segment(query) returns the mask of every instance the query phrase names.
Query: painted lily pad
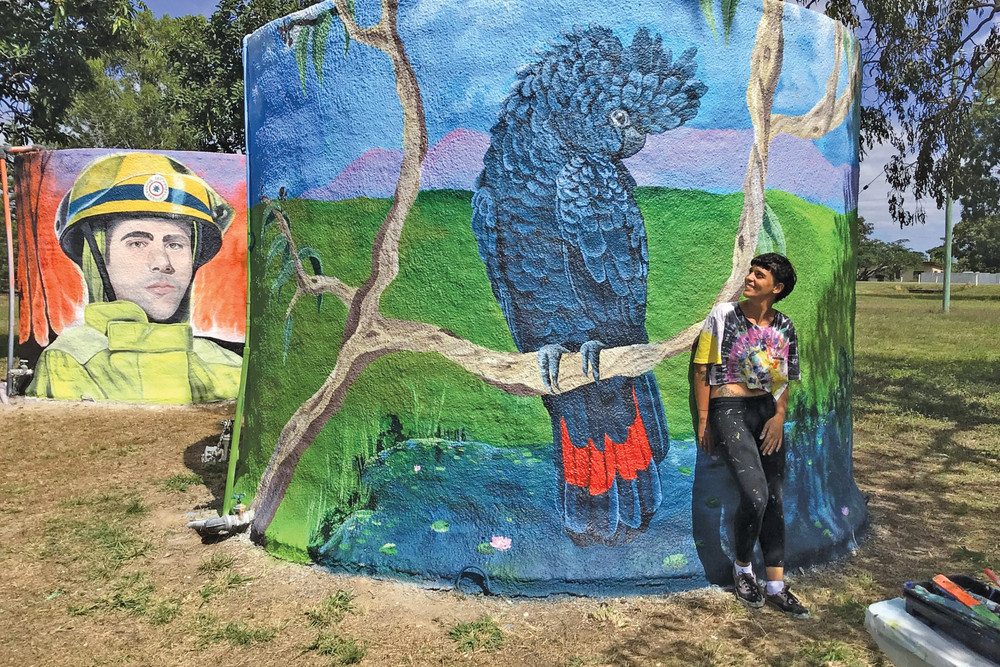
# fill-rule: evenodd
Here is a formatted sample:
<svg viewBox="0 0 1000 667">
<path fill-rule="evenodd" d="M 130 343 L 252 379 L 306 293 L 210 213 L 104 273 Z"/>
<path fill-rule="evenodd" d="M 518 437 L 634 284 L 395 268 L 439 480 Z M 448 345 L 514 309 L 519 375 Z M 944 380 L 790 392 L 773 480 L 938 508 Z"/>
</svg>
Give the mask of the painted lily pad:
<svg viewBox="0 0 1000 667">
<path fill-rule="evenodd" d="M 393 556 L 398 554 L 398 550 L 395 543 L 386 543 L 379 549 L 380 553 Z"/>
<path fill-rule="evenodd" d="M 683 554 L 677 553 L 678 554 L 673 554 L 663 559 L 662 566 L 668 569 L 682 569 L 688 565 L 688 560 Z"/>
<path fill-rule="evenodd" d="M 493 555 L 496 551 L 489 542 L 481 542 L 476 546 L 476 550 L 479 554 L 486 555 Z"/>
<path fill-rule="evenodd" d="M 445 533 L 449 531 L 450 527 L 450 522 L 443 520 L 437 520 L 431 524 L 431 530 L 440 533 Z"/>
<path fill-rule="evenodd" d="M 678 470 L 682 475 L 688 476 L 692 474 L 692 470 L 691 467 L 684 466 L 686 467 L 679 467 Z"/>
</svg>

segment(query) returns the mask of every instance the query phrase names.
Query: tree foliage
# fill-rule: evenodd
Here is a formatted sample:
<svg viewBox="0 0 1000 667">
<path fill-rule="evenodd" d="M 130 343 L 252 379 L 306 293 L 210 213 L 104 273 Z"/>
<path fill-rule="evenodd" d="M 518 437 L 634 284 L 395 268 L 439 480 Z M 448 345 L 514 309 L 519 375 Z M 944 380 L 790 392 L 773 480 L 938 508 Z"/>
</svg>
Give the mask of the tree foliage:
<svg viewBox="0 0 1000 667">
<path fill-rule="evenodd" d="M 997 167 L 1000 163 L 1000 90 L 998 75 L 1000 62 L 993 59 L 976 85 L 977 102 L 971 115 L 973 140 L 963 149 L 962 160 L 964 186 L 962 196 L 962 218 L 973 219 L 1000 216 L 1000 181 L 997 177 Z"/>
<path fill-rule="evenodd" d="M 943 265 L 945 260 L 945 248 L 944 243 L 927 250 L 926 253 L 930 261 L 939 264 Z"/>
<path fill-rule="evenodd" d="M 877 279 L 898 279 L 903 271 L 920 268 L 924 260 L 924 254 L 907 248 L 908 239 L 902 239 L 891 242 L 887 242 L 872 238 L 874 225 L 865 221 L 864 217 L 859 217 L 857 222 L 859 235 L 857 281 Z"/>
<path fill-rule="evenodd" d="M 874 279 L 893 280 L 898 279 L 903 271 L 921 268 L 923 261 L 923 253 L 911 250 L 906 246 L 908 239 L 902 239 L 891 242 L 887 242 L 875 239 L 864 239 L 859 243 L 857 280 L 861 281 Z"/>
<path fill-rule="evenodd" d="M 58 142 L 67 139 L 62 125 L 65 112 L 77 94 L 94 86 L 93 73 L 87 61 L 115 47 L 128 38 L 137 4 L 134 0 L 0 0 L 0 92 L 0 132 L 9 143 Z"/>
<path fill-rule="evenodd" d="M 200 32 L 179 35 L 179 39 L 166 55 L 173 60 L 180 87 L 177 102 L 187 115 L 186 123 L 198 139 L 198 150 L 243 153 L 245 144 L 242 38 L 273 20 L 314 4 L 318 0 L 221 0 Z"/>
<path fill-rule="evenodd" d="M 964 219 L 956 224 L 953 231 L 953 248 L 955 256 L 961 260 L 964 270 L 982 272 L 1000 272 L 1000 217 L 993 216 Z"/>
<path fill-rule="evenodd" d="M 168 17 L 156 18 L 147 10 L 136 15 L 131 38 L 119 47 L 88 61 L 94 83 L 90 89 L 80 92 L 74 99 L 62 123 L 67 139 L 61 144 L 68 147 L 113 147 L 134 149 L 197 150 L 203 146 L 203 135 L 194 124 L 186 102 L 189 94 L 177 71 L 176 58 L 183 56 L 183 46 L 204 32 L 207 22 L 203 16 Z"/>
<path fill-rule="evenodd" d="M 271 21 L 314 4 L 316 0 L 221 0 L 211 17 L 192 16 L 155 18 L 149 11 L 137 12 L 140 0 L 16 0 L 0 0 L 0 25 L 5 26 L 0 42 L 0 129 L 10 143 L 42 142 L 56 145 L 243 152 L 245 144 L 243 86 L 242 38 Z"/>
<path fill-rule="evenodd" d="M 940 208 L 948 195 L 965 203 L 987 188 L 1000 194 L 1000 178 L 994 169 L 998 157 L 995 125 L 998 119 L 988 92 L 996 88 L 997 69 L 991 65 L 1000 53 L 1000 33 L 994 23 L 1000 11 L 1000 3 L 989 0 L 801 0 L 799 4 L 821 10 L 851 27 L 862 41 L 864 84 L 861 122 L 862 146 L 868 149 L 887 142 L 896 151 L 885 171 L 891 189 L 889 204 L 893 219 L 903 225 L 924 221 L 923 201 L 931 200 Z M 912 189 L 915 204 L 912 208 L 905 200 L 907 189 Z"/>
</svg>

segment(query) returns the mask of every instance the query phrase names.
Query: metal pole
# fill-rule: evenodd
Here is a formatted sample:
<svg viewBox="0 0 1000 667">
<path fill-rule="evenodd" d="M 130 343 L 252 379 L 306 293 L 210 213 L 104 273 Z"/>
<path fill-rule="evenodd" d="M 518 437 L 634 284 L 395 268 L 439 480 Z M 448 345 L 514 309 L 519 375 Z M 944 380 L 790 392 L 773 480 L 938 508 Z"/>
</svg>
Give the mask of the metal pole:
<svg viewBox="0 0 1000 667">
<path fill-rule="evenodd" d="M 233 495 L 236 469 L 239 457 L 239 450 L 244 418 L 245 396 L 247 385 L 251 337 L 250 290 L 252 280 L 249 247 L 246 262 L 247 274 L 245 308 L 246 308 L 244 342 L 240 384 L 238 393 L 229 454 L 226 484 L 221 515 L 226 517 L 237 503 Z M 249 192 L 246 199 L 247 233 L 247 242 L 249 240 L 252 221 Z M 242 46 L 245 77 L 250 61 L 248 54 L 247 40 L 245 37 Z M 250 160 L 248 148 L 244 145 L 246 179 L 250 183 Z M 248 97 L 244 95 L 245 132 L 249 132 L 249 120 Z"/>
<path fill-rule="evenodd" d="M 947 313 L 950 312 L 950 294 L 952 262 L 952 200 L 950 192 L 946 193 L 945 216 L 945 254 L 943 282 L 943 312 Z"/>
<path fill-rule="evenodd" d="M 7 151 L 3 149 L 0 153 L 0 179 L 3 191 L 2 198 L 4 213 L 7 250 L 8 272 L 8 343 L 6 373 L 3 380 L 10 382 L 13 366 L 14 344 L 14 313 L 15 309 L 14 286 L 14 262 L 12 222 L 10 212 L 10 201 L 7 186 L 7 174 L 6 161 Z"/>
</svg>

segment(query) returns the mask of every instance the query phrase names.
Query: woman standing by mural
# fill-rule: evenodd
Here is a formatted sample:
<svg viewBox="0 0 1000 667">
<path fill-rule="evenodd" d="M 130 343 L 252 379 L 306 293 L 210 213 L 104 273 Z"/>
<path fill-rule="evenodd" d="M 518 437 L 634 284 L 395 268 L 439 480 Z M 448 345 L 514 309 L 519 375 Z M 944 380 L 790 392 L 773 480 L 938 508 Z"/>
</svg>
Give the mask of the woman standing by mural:
<svg viewBox="0 0 1000 667">
<path fill-rule="evenodd" d="M 797 274 L 788 259 L 774 252 L 756 256 L 744 281 L 743 301 L 719 304 L 709 314 L 699 338 L 695 358 L 694 389 L 698 411 L 697 439 L 701 451 L 722 456 L 738 489 L 740 501 L 735 518 L 735 541 L 734 584 L 736 597 L 749 607 L 758 608 L 768 603 L 792 617 L 805 618 L 810 614 L 783 582 L 785 525 L 782 492 L 785 473 L 784 422 L 788 400 L 788 381 L 800 379 L 795 330 L 790 319 L 772 307 L 793 291 Z M 763 552 L 767 578 L 766 591 L 760 589 L 751 564 L 754 546 L 759 541 Z"/>
</svg>

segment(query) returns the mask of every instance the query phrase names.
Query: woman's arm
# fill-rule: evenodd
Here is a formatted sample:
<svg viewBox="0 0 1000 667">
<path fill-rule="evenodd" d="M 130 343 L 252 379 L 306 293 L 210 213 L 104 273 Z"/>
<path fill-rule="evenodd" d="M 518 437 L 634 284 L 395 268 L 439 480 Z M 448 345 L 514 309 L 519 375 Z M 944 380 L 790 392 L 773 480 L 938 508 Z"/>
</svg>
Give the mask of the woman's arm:
<svg viewBox="0 0 1000 667">
<path fill-rule="evenodd" d="M 776 412 L 774 416 L 766 422 L 762 430 L 761 436 L 763 441 L 761 452 L 764 455 L 769 455 L 779 450 L 782 444 L 783 428 L 787 409 L 788 395 L 791 387 L 787 387 L 776 402 Z"/>
<path fill-rule="evenodd" d="M 699 448 L 707 454 L 711 455 L 713 451 L 708 420 L 710 393 L 710 386 L 708 382 L 708 364 L 694 364 L 694 373 L 693 386 L 698 415 L 698 423 L 696 431 L 696 438 Z"/>
</svg>

